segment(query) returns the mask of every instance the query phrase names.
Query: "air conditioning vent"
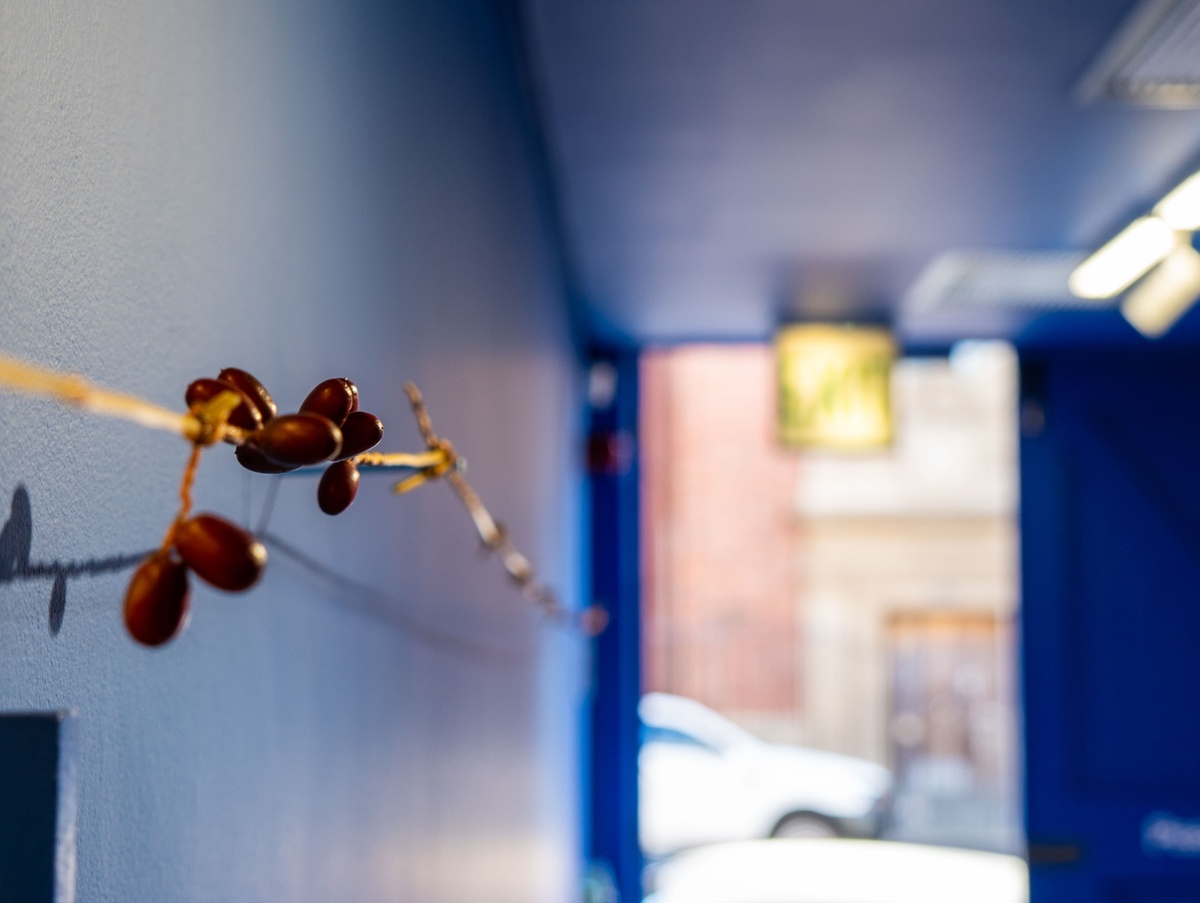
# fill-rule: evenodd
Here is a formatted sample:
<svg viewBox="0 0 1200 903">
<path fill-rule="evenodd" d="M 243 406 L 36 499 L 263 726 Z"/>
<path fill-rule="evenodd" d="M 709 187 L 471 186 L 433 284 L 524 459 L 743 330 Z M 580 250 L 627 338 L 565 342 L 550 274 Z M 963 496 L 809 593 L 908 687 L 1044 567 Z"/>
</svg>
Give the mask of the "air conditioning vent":
<svg viewBox="0 0 1200 903">
<path fill-rule="evenodd" d="M 1070 273 L 1087 255 L 1075 252 L 1014 252 L 954 251 L 938 256 L 925 268 L 903 299 L 904 310 L 909 313 L 931 313 L 937 311 L 978 309 L 1014 309 L 1041 310 L 1108 307 L 1111 303 L 1080 299 L 1071 294 L 1067 284 Z"/>
<path fill-rule="evenodd" d="M 1080 82 L 1077 93 L 1087 103 L 1112 102 L 1170 108 L 1200 108 L 1200 0 L 1143 0 L 1118 30 Z"/>
</svg>

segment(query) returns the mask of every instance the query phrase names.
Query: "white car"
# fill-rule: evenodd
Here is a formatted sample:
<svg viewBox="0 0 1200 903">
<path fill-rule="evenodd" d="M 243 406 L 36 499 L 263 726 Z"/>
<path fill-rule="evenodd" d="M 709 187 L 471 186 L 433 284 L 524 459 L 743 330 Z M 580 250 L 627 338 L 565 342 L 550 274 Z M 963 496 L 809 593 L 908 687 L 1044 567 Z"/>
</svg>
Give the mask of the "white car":
<svg viewBox="0 0 1200 903">
<path fill-rule="evenodd" d="M 639 834 L 643 851 L 650 857 L 662 857 L 689 847 L 718 842 L 776 837 L 876 837 L 882 829 L 891 798 L 892 778 L 887 768 L 866 760 L 827 752 L 764 742 L 695 700 L 653 692 L 641 699 L 642 743 L 639 759 Z"/>
<path fill-rule="evenodd" d="M 664 863 L 655 873 L 655 887 L 645 903 L 1029 903 L 1028 868 L 1020 857 L 995 853 L 880 841 L 835 839 L 799 841 L 755 841 L 716 845 L 690 851 Z"/>
</svg>

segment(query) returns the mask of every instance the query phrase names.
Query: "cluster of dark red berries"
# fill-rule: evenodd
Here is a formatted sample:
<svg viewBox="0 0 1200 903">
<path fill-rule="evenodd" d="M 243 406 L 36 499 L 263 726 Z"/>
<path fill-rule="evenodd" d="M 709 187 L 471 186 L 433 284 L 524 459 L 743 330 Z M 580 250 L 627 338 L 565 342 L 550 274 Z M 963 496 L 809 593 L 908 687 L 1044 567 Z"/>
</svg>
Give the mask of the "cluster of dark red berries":
<svg viewBox="0 0 1200 903">
<path fill-rule="evenodd" d="M 189 408 L 205 403 L 223 391 L 233 391 L 242 396 L 242 402 L 229 418 L 229 423 L 248 432 L 249 438 L 236 448 L 236 457 L 243 467 L 258 473 L 276 474 L 331 461 L 319 483 L 317 494 L 319 507 L 327 514 L 336 515 L 349 508 L 357 492 L 360 474 L 352 458 L 376 446 L 383 437 L 383 424 L 375 415 L 359 410 L 358 386 L 346 378 L 327 379 L 316 386 L 304 400 L 297 413 L 279 415 L 277 406 L 261 382 L 247 372 L 234 368 L 226 368 L 214 379 L 201 378 L 190 384 L 185 395 Z"/>
<path fill-rule="evenodd" d="M 267 562 L 267 550 L 251 533 L 214 514 L 200 514 L 177 523 L 172 530 L 168 546 L 154 553 L 137 569 L 127 591 L 124 604 L 124 618 L 127 629 L 135 640 L 148 646 L 158 646 L 172 639 L 186 627 L 190 612 L 189 570 L 217 589 L 233 592 L 244 591 L 257 582 Z"/>
<path fill-rule="evenodd" d="M 324 380 L 311 391 L 296 413 L 280 415 L 277 406 L 261 382 L 244 370 L 225 368 L 216 379 L 200 378 L 189 384 L 184 397 L 193 411 L 225 392 L 233 392 L 241 398 L 227 422 L 246 434 L 236 447 L 236 457 L 244 468 L 260 473 L 277 474 L 330 461 L 316 492 L 320 509 L 333 516 L 349 507 L 358 491 L 359 473 L 353 458 L 380 443 L 384 428 L 378 417 L 358 409 L 358 388 L 345 378 Z M 245 591 L 259 579 L 267 561 L 266 549 L 251 533 L 214 514 L 188 515 L 190 488 L 199 452 L 198 446 L 184 478 L 184 507 L 160 550 L 148 557 L 135 572 L 125 597 L 124 620 L 131 637 L 144 645 L 160 646 L 178 635 L 186 626 L 190 611 L 189 571 L 218 589 L 233 592 Z"/>
</svg>

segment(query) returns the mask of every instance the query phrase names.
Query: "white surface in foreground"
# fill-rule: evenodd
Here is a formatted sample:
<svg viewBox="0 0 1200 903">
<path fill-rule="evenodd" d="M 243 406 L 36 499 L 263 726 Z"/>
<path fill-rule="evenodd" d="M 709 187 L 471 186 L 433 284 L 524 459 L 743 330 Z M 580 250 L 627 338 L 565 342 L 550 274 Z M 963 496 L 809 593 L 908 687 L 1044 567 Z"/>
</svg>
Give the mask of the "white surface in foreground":
<svg viewBox="0 0 1200 903">
<path fill-rule="evenodd" d="M 656 891 L 646 903 L 965 903 L 1027 903 L 1028 881 L 1026 864 L 1017 857 L 992 853 L 880 841 L 802 839 L 755 841 L 715 845 L 687 852 L 662 865 L 656 875 Z"/>
</svg>

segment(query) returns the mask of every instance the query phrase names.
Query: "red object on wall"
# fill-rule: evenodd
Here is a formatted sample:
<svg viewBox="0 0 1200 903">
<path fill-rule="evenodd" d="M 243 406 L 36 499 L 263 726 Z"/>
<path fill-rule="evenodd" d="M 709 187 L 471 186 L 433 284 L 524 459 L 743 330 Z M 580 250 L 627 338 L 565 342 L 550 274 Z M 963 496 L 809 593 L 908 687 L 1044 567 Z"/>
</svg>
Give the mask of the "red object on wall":
<svg viewBox="0 0 1200 903">
<path fill-rule="evenodd" d="M 627 473 L 633 462 L 635 446 L 634 439 L 627 432 L 596 432 L 588 437 L 586 454 L 588 472 L 594 475 L 602 475 L 615 476 Z"/>
</svg>

